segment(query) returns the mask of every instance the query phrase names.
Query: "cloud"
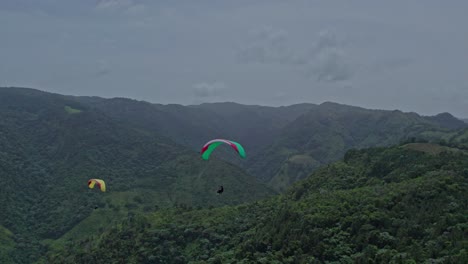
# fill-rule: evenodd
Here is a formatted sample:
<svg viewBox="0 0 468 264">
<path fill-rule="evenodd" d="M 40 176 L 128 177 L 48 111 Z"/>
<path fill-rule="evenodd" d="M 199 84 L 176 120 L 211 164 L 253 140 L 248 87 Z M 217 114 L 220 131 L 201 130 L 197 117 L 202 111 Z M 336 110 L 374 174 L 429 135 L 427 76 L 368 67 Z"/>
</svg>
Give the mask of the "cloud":
<svg viewBox="0 0 468 264">
<path fill-rule="evenodd" d="M 215 82 L 211 83 L 203 82 L 201 83 L 196 84 L 193 86 L 194 90 L 193 91 L 195 96 L 200 97 L 215 97 L 221 95 L 223 92 L 227 87 L 225 83 L 221 82 Z"/>
<path fill-rule="evenodd" d="M 107 75 L 109 75 L 111 72 L 110 66 L 108 62 L 104 60 L 100 60 L 99 62 L 98 60 L 97 70 L 96 70 L 94 75 L 99 77 Z"/>
<path fill-rule="evenodd" d="M 311 63 L 311 71 L 312 75 L 316 77 L 317 81 L 326 82 L 344 81 L 348 80 L 352 77 L 352 73 L 351 68 L 346 60 L 344 53 L 340 50 L 334 49 L 328 49 L 328 50 L 321 52 L 315 56 L 314 60 Z"/>
<path fill-rule="evenodd" d="M 396 70 L 403 69 L 409 66 L 413 63 L 414 63 L 414 60 L 410 58 L 392 58 L 388 59 L 380 59 L 375 61 L 375 62 L 370 64 L 369 67 L 368 71 L 374 73 L 383 73 Z"/>
<path fill-rule="evenodd" d="M 287 32 L 283 30 L 276 30 L 268 27 L 250 32 L 250 43 L 240 50 L 239 55 L 241 62 L 248 63 L 275 64 L 300 64 L 302 61 L 295 57 L 294 53 L 288 42 Z"/>
<path fill-rule="evenodd" d="M 141 15 L 145 13 L 147 9 L 145 5 L 141 4 L 136 4 L 129 7 L 125 10 L 125 14 L 129 15 L 130 16 L 137 16 Z"/>
<path fill-rule="evenodd" d="M 314 44 L 315 46 L 314 48 L 316 52 L 318 52 L 331 48 L 335 48 L 344 46 L 345 42 L 343 38 L 338 36 L 338 34 L 332 30 L 327 29 L 325 30 L 319 31 L 317 39 Z"/>
<path fill-rule="evenodd" d="M 143 4 L 137 2 L 137 0 L 101 0 L 95 5 L 95 10 L 105 13 L 111 13 L 118 12 L 124 15 L 132 17 L 136 17 L 144 15 L 148 8 Z"/>
<path fill-rule="evenodd" d="M 325 30 L 320 32 L 319 33 L 317 39 L 314 44 L 308 62 L 308 73 L 315 77 L 318 82 L 340 82 L 349 80 L 352 78 L 353 74 L 351 63 L 344 49 L 345 41 L 334 32 L 329 30 Z"/>
<path fill-rule="evenodd" d="M 271 94 L 271 99 L 275 102 L 283 102 L 289 99 L 288 93 L 283 91 L 278 91 Z"/>
<path fill-rule="evenodd" d="M 119 9 L 126 9 L 132 7 L 134 4 L 135 3 L 131 0 L 101 0 L 97 2 L 96 9 L 100 10 Z"/>
<path fill-rule="evenodd" d="M 311 43 L 309 50 L 302 51 L 297 49 L 293 49 L 289 42 L 287 32 L 283 30 L 277 30 L 270 28 L 264 28 L 250 33 L 250 43 L 239 52 L 239 57 L 241 62 L 246 63 L 273 64 L 290 66 L 296 69 L 307 73 L 307 75 L 313 77 L 319 82 L 335 82 L 350 80 L 353 74 L 350 60 L 346 55 L 344 48 L 345 41 L 334 32 L 330 30 L 324 30 L 319 33 L 315 41 Z"/>
</svg>

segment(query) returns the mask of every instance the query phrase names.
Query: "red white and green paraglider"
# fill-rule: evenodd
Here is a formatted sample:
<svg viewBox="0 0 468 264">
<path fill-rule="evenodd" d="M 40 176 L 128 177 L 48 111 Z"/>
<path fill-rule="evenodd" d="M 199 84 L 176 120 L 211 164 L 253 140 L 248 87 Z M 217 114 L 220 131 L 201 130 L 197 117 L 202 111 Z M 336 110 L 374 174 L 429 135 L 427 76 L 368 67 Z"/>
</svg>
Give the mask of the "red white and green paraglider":
<svg viewBox="0 0 468 264">
<path fill-rule="evenodd" d="M 230 140 L 222 139 L 215 139 L 206 143 L 203 147 L 201 151 L 202 157 L 204 160 L 208 160 L 211 154 L 219 145 L 224 144 L 230 145 L 242 158 L 246 158 L 246 154 L 244 148 L 238 143 Z"/>
</svg>

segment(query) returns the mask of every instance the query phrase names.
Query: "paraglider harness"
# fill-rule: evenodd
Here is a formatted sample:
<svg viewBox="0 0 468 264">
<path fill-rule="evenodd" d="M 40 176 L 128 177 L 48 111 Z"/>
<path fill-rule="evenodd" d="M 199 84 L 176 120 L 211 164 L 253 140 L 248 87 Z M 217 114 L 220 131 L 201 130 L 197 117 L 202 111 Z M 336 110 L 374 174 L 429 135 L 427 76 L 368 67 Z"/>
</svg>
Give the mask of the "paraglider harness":
<svg viewBox="0 0 468 264">
<path fill-rule="evenodd" d="M 217 189 L 217 193 L 218 195 L 223 193 L 224 189 L 223 186 L 220 186 L 218 190 Z"/>
</svg>

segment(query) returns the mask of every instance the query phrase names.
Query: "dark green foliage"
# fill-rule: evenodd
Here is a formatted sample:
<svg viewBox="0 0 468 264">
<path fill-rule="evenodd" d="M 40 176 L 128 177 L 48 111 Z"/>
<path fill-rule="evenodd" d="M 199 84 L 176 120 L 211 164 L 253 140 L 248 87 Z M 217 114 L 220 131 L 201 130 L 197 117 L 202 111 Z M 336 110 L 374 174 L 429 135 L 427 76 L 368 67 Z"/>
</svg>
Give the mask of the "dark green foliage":
<svg viewBox="0 0 468 264">
<path fill-rule="evenodd" d="M 92 109 L 65 96 L 43 93 L 33 89 L 0 89 L 0 181 L 0 225 L 12 232 L 15 248 L 12 257 L 15 263 L 30 263 L 39 258 L 45 251 L 44 240 L 55 240 L 75 228 L 84 229 L 79 224 L 90 220 L 97 228 L 111 226 L 110 222 L 96 220 L 98 214 L 104 212 L 105 216 L 117 220 L 128 211 L 153 211 L 157 206 L 170 207 L 177 203 L 192 206 L 218 206 L 256 200 L 274 193 L 235 166 L 215 159 L 205 162 L 196 153 L 150 131 L 137 130 L 127 123 L 114 121 L 103 113 Z M 87 181 L 91 178 L 100 178 L 106 180 L 108 192 L 102 194 L 98 189 L 88 190 Z M 223 199 L 216 199 L 216 189 L 220 183 L 230 187 Z"/>
<path fill-rule="evenodd" d="M 162 106 L 122 99 L 77 98 L 45 93 L 29 89 L 0 89 L 0 263 L 94 263 L 185 263 L 191 261 L 202 263 L 354 263 L 417 263 L 427 261 L 454 263 L 466 263 L 467 255 L 467 160 L 468 138 L 466 130 L 450 131 L 440 128 L 441 124 L 454 124 L 447 115 L 436 122 L 416 115 L 385 111 L 372 111 L 327 103 L 319 106 L 305 105 L 277 108 L 221 104 L 184 107 L 175 105 Z M 260 178 L 281 189 L 307 176 L 312 169 L 318 171 L 281 195 L 261 202 L 239 205 L 245 202 L 257 201 L 274 194 L 236 166 L 215 158 L 232 159 L 231 152 L 222 149 L 208 162 L 201 161 L 198 147 L 208 139 L 221 135 L 234 139 L 241 138 L 253 162 L 247 165 Z M 88 189 L 86 183 L 89 178 L 103 178 L 108 183 L 108 193 Z M 346 151 L 353 148 L 392 144 L 404 139 L 409 140 L 398 147 Z M 223 195 L 216 195 L 218 184 L 226 187 Z M 344 161 L 325 166 L 342 156 Z M 420 142 L 442 142 L 444 146 Z M 182 147 L 179 143 L 193 147 L 196 151 Z M 209 126 L 200 123 L 209 118 Z"/>
<path fill-rule="evenodd" d="M 233 103 L 224 103 L 204 104 L 195 106 L 169 105 L 154 104 L 122 98 L 106 99 L 101 98 L 77 97 L 76 100 L 90 107 L 98 109 L 116 120 L 125 122 L 137 127 L 164 135 L 181 144 L 189 146 L 198 151 L 209 140 L 219 137 L 231 139 L 239 142 L 248 147 L 247 151 L 249 156 L 254 155 L 262 148 L 271 143 L 279 133 L 281 128 L 302 114 L 317 106 L 312 104 L 301 104 L 278 108 L 261 106 L 250 106 Z M 235 162 L 237 158 L 230 161 Z"/>
<path fill-rule="evenodd" d="M 85 241 L 76 241 L 64 250 L 51 252 L 46 260 L 51 263 L 78 263 L 86 261 L 93 263 L 110 263 L 120 261 L 128 263 L 238 263 L 465 263 L 468 259 L 467 251 L 468 243 L 468 179 L 464 171 L 468 166 L 468 156 L 462 152 L 443 152 L 435 155 L 398 146 L 398 147 L 348 151 L 345 160 L 322 168 L 280 196 L 246 205 L 199 210 L 183 208 L 162 211 L 147 215 L 136 215 L 124 221 L 119 228 Z"/>
<path fill-rule="evenodd" d="M 267 182 L 274 188 L 278 190 L 283 190 L 295 181 L 304 177 L 322 165 L 341 159 L 346 152 L 353 148 L 365 148 L 375 146 L 387 146 L 396 144 L 405 139 L 420 138 L 420 133 L 432 131 L 443 133 L 447 132 L 446 122 L 436 122 L 430 118 L 422 117 L 414 113 L 404 113 L 400 111 L 391 111 L 371 110 L 332 103 L 324 103 L 293 121 L 283 128 L 281 133 L 274 143 L 264 149 L 262 153 L 249 160 L 248 171 Z M 309 157 L 305 162 L 296 162 L 297 157 Z M 443 114 L 441 118 L 451 119 Z M 282 177 L 286 180 L 277 180 Z"/>
<path fill-rule="evenodd" d="M 464 121 L 456 118 L 449 113 L 441 113 L 439 114 L 431 117 L 427 117 L 425 118 L 443 127 L 445 127 L 451 129 L 457 129 L 466 128 L 466 125 Z"/>
<path fill-rule="evenodd" d="M 404 113 L 400 111 L 392 111 L 370 110 L 327 102 L 320 105 L 301 104 L 284 107 L 269 107 L 242 105 L 234 103 L 225 103 L 203 104 L 198 106 L 162 105 L 120 98 L 110 99 L 79 97 L 76 100 L 92 108 L 96 108 L 117 120 L 128 123 L 143 129 L 153 131 L 170 138 L 176 142 L 189 146 L 198 151 L 205 142 L 213 138 L 221 137 L 241 142 L 246 149 L 248 157 L 247 162 L 241 162 L 236 155 L 227 149 L 220 148 L 215 155 L 245 168 L 253 175 L 277 190 L 283 191 L 297 180 L 304 178 L 320 166 L 341 159 L 346 151 L 352 148 L 363 148 L 375 146 L 385 146 L 396 144 L 405 139 L 418 136 L 422 132 L 432 131 L 444 133 L 448 129 L 466 128 L 466 124 L 446 113 L 431 117 L 423 117 L 413 113 Z"/>
</svg>

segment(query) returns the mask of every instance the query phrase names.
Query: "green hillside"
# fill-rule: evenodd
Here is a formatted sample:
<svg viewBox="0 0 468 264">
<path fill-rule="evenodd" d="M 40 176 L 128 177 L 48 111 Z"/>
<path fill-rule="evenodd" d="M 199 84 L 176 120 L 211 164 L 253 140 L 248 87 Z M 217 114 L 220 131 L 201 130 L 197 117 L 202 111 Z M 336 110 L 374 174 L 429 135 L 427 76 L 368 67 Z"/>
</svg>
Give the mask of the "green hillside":
<svg viewBox="0 0 468 264">
<path fill-rule="evenodd" d="M 237 206 L 198 210 L 182 209 L 166 210 L 129 217 L 109 231 L 100 232 L 81 240 L 70 240 L 61 247 L 51 250 L 44 261 L 48 263 L 274 263 L 466 263 L 468 259 L 468 211 L 468 156 L 464 152 L 454 151 L 430 152 L 413 149 L 407 145 L 378 149 L 352 150 L 346 153 L 344 160 L 321 168 L 304 180 L 300 181 L 282 195 L 259 202 Z M 425 146 L 419 145 L 425 149 L 444 147 L 433 145 Z"/>
<path fill-rule="evenodd" d="M 0 187 L 0 224 L 14 234 L 14 250 L 11 255 L 14 263 L 31 263 L 46 251 L 45 245 L 77 227 L 81 223 L 97 223 L 94 227 L 103 230 L 113 225 L 110 221 L 96 221 L 96 215 L 102 215 L 116 221 L 132 212 L 150 212 L 161 208 L 177 206 L 188 207 L 205 207 L 237 204 L 270 196 L 274 192 L 260 184 L 252 177 L 234 165 L 215 159 L 202 161 L 198 153 L 176 144 L 167 138 L 158 135 L 153 132 L 134 128 L 129 124 L 114 121 L 103 113 L 60 95 L 50 94 L 28 89 L 0 89 L 0 180 L 4 183 Z M 89 178 L 100 178 L 106 181 L 108 188 L 106 193 L 88 189 L 86 184 Z M 218 197 L 215 192 L 220 184 L 226 187 L 225 195 Z M 8 255 L 10 246 L 6 243 L 0 252 L 1 257 Z"/>
<path fill-rule="evenodd" d="M 153 104 L 146 102 L 122 98 L 106 99 L 91 97 L 74 97 L 74 99 L 93 108 L 98 109 L 116 120 L 125 122 L 137 127 L 155 132 L 168 137 L 174 141 L 190 147 L 195 150 L 199 151 L 205 142 L 214 138 L 227 138 L 241 142 L 248 148 L 249 156 L 255 155 L 259 151 L 270 144 L 279 133 L 281 128 L 316 106 L 312 104 L 301 104 L 284 107 L 273 107 L 244 105 L 233 103 L 219 103 L 195 105 L 191 106 Z M 225 159 L 229 153 L 223 153 Z M 236 159 L 231 159 L 230 162 L 236 162 Z"/>
<path fill-rule="evenodd" d="M 465 129 L 457 131 L 457 133 L 450 133 L 451 137 L 447 139 L 447 144 L 451 146 L 454 146 L 468 150 L 468 129 Z"/>
<path fill-rule="evenodd" d="M 255 260 L 264 263 L 319 260 L 325 262 L 357 260 L 356 254 L 361 253 L 367 258 L 372 255 L 376 263 L 389 260 L 374 256 L 375 250 L 387 250 L 384 256 L 401 254 L 418 262 L 425 258 L 463 260 L 460 243 L 465 243 L 463 219 L 467 201 L 458 191 L 466 189 L 466 159 L 468 144 L 468 129 L 454 129 L 459 124 L 446 114 L 434 118 L 396 111 L 377 111 L 328 103 L 318 106 L 305 104 L 281 108 L 237 105 L 232 103 L 209 104 L 197 106 L 157 105 L 125 99 L 106 99 L 91 97 L 73 97 L 20 88 L 0 88 L 0 179 L 3 183 L 0 188 L 0 263 L 33 263 L 40 259 L 44 263 L 106 263 L 104 255 L 112 262 L 136 263 L 185 262 L 192 259 L 219 263 Z M 385 245 L 372 242 L 377 249 L 351 246 L 370 241 L 372 228 L 362 232 L 340 226 L 335 230 L 330 225 L 358 219 L 354 212 L 366 213 L 365 208 L 381 210 L 379 206 L 400 197 L 407 197 L 396 212 L 393 208 L 381 212 L 384 218 L 397 219 L 390 225 L 386 222 L 377 226 L 369 219 L 360 220 L 402 241 L 411 233 L 409 227 L 428 229 L 427 223 L 418 218 L 410 221 L 411 212 L 415 211 L 434 222 L 440 221 L 430 211 L 417 211 L 414 205 L 418 198 L 417 190 L 441 189 L 438 193 L 427 192 L 421 201 L 423 206 L 442 204 L 452 212 L 436 208 L 432 212 L 450 219 L 441 222 L 440 230 L 423 232 L 413 238 L 423 249 L 419 255 L 410 254 L 413 242 Z M 227 148 L 221 147 L 209 161 L 203 161 L 199 154 L 199 145 L 220 134 L 233 139 L 242 138 L 248 154 L 244 161 Z M 87 189 L 86 182 L 91 178 L 103 178 L 108 186 L 108 192 Z M 387 149 L 349 150 L 378 145 L 390 145 L 406 139 L 407 144 Z M 284 195 L 269 199 L 275 192 L 259 183 L 258 178 L 279 190 L 286 191 Z M 443 244 L 429 256 L 427 243 Z M 449 242 L 439 232 L 456 232 Z M 346 232 L 332 242 L 326 240 L 336 232 Z M 345 243 L 343 251 L 332 252 L 337 243 Z M 226 188 L 222 195 L 215 194 L 219 184 Z M 440 183 L 455 184 L 454 188 L 445 190 Z M 287 192 L 286 187 L 297 181 L 301 182 Z M 293 241 L 291 245 L 281 246 L 279 241 Z M 325 245 L 310 239 L 317 235 Z M 328 165 L 342 156 L 345 161 Z M 439 196 L 452 197 L 449 204 Z M 248 175 L 238 164 L 250 170 Z M 344 200 L 350 208 L 340 205 Z M 314 212 L 316 205 L 323 209 Z M 310 172 L 319 169 L 309 178 Z"/>
<path fill-rule="evenodd" d="M 344 153 L 351 148 L 363 148 L 375 146 L 387 146 L 398 143 L 403 139 L 418 135 L 422 133 L 434 133 L 437 138 L 448 133 L 449 129 L 440 124 L 451 124 L 452 127 L 458 124 L 455 118 L 444 115 L 446 122 L 442 122 L 442 117 L 437 118 L 437 122 L 413 113 L 405 113 L 398 111 L 371 110 L 332 103 L 324 103 L 317 108 L 301 116 L 285 127 L 280 135 L 273 144 L 263 150 L 263 152 L 249 160 L 248 171 L 277 190 L 283 190 L 296 181 L 303 178 L 322 165 L 335 161 L 343 157 Z"/>
<path fill-rule="evenodd" d="M 429 120 L 434 123 L 439 125 L 439 126 L 451 129 L 459 129 L 467 127 L 466 126 L 463 120 L 458 120 L 460 119 L 456 118 L 449 113 L 441 113 L 434 116 L 432 116 L 424 117 L 428 120 Z"/>
<path fill-rule="evenodd" d="M 464 129 L 445 131 L 425 131 L 420 133 L 416 136 L 412 138 L 408 141 L 432 142 L 438 143 L 445 146 L 452 146 L 463 149 L 468 150 L 468 129 Z"/>
<path fill-rule="evenodd" d="M 450 131 L 466 127 L 466 124 L 447 113 L 426 117 L 415 114 L 396 111 L 371 110 L 332 103 L 326 103 L 319 105 L 301 104 L 284 107 L 269 107 L 231 103 L 216 103 L 191 106 L 150 104 L 146 102 L 119 98 L 113 99 L 104 99 L 92 97 L 75 97 L 78 101 L 104 112 L 116 120 L 132 124 L 134 126 L 166 136 L 178 143 L 188 146 L 197 151 L 207 141 L 213 138 L 227 138 L 241 142 L 247 150 L 249 159 L 245 162 L 240 161 L 234 153 L 224 148 L 217 153 L 220 157 L 246 169 L 253 175 L 278 191 L 282 191 L 296 181 L 305 177 L 320 166 L 340 159 L 348 149 L 393 145 L 409 137 L 425 132 L 438 138 Z"/>
</svg>

